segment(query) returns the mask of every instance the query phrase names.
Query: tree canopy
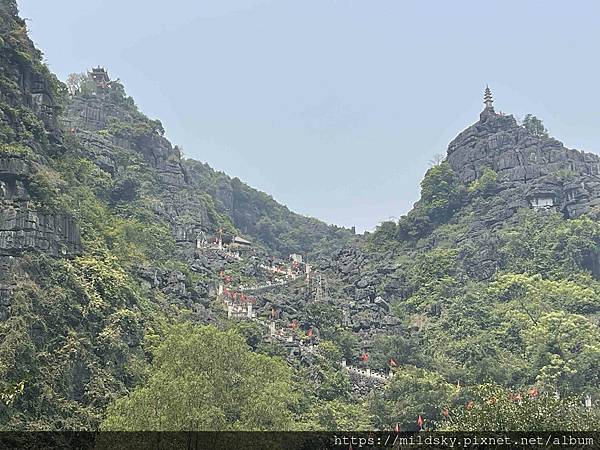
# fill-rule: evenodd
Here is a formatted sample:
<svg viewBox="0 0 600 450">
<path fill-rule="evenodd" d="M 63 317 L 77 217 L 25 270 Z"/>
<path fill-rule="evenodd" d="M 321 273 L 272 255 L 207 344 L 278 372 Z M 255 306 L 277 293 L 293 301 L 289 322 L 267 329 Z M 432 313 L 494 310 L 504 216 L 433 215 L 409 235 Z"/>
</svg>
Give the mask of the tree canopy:
<svg viewBox="0 0 600 450">
<path fill-rule="evenodd" d="M 535 116 L 531 114 L 527 114 L 523 120 L 523 126 L 530 132 L 535 136 L 544 137 L 549 137 L 548 131 L 543 124 L 542 120 Z"/>
<path fill-rule="evenodd" d="M 173 327 L 156 350 L 150 367 L 147 381 L 109 407 L 102 429 L 135 431 L 148 430 L 176 431 L 181 430 L 280 430 L 293 428 L 291 407 L 298 399 L 292 389 L 291 369 L 281 359 L 251 352 L 242 336 L 233 331 L 222 332 L 210 326 L 195 326 L 186 324 Z"/>
</svg>

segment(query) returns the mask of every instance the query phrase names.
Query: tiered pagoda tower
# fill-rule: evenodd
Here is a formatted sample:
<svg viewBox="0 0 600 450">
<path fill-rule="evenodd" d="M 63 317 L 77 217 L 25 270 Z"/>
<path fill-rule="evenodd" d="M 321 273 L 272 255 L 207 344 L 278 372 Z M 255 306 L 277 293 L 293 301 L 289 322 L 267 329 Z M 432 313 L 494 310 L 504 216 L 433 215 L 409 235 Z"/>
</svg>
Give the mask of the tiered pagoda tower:
<svg viewBox="0 0 600 450">
<path fill-rule="evenodd" d="M 486 88 L 484 92 L 484 100 L 485 108 L 486 110 L 490 110 L 492 112 L 494 111 L 493 104 L 493 100 L 491 91 L 487 85 L 486 84 Z"/>
</svg>

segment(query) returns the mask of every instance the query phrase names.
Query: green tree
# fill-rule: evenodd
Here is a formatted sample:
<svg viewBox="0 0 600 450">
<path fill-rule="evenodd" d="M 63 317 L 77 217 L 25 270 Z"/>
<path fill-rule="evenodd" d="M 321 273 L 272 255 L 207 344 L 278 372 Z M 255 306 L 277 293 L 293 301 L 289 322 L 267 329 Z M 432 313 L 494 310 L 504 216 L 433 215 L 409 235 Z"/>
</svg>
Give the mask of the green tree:
<svg viewBox="0 0 600 450">
<path fill-rule="evenodd" d="M 536 136 L 543 137 L 548 137 L 549 135 L 547 130 L 543 124 L 542 120 L 531 114 L 527 114 L 523 121 L 523 127 L 531 133 Z"/>
<path fill-rule="evenodd" d="M 109 407 L 102 429 L 107 430 L 280 430 L 293 428 L 291 408 L 296 397 L 292 389 L 291 371 L 282 360 L 264 355 L 252 353 L 241 335 L 233 331 L 222 332 L 210 326 L 197 326 L 186 324 L 173 327 L 155 352 L 147 381 Z"/>
<path fill-rule="evenodd" d="M 336 326 L 341 323 L 341 313 L 339 309 L 330 304 L 322 302 L 315 302 L 308 305 L 305 310 L 306 318 L 310 326 L 314 326 L 318 327 L 323 338 L 330 339 L 335 331 Z"/>
<path fill-rule="evenodd" d="M 431 167 L 426 173 L 421 183 L 421 201 L 426 212 L 433 221 L 439 223 L 443 222 L 460 206 L 464 189 L 464 187 L 450 166 L 446 161 L 441 164 Z"/>
<path fill-rule="evenodd" d="M 488 167 L 484 167 L 481 176 L 470 184 L 468 188 L 468 192 L 475 192 L 485 196 L 491 194 L 497 186 L 498 176 L 496 172 L 492 169 Z"/>
<path fill-rule="evenodd" d="M 331 339 L 337 346 L 341 352 L 343 358 L 349 361 L 357 354 L 359 347 L 359 342 L 357 336 L 353 333 L 347 330 L 342 329 L 338 328 L 334 334 Z M 336 361 L 337 364 L 339 361 Z"/>
<path fill-rule="evenodd" d="M 584 408 L 579 398 L 556 398 L 554 395 L 531 389 L 526 392 L 513 392 L 496 384 L 484 384 L 476 388 L 472 399 L 459 407 L 450 411 L 449 417 L 440 424 L 440 431 L 544 431 L 558 430 L 581 431 L 591 431 L 596 429 L 600 419 L 598 408 Z"/>
<path fill-rule="evenodd" d="M 411 284 L 412 292 L 409 298 L 403 301 L 394 303 L 393 307 L 398 316 L 402 316 L 404 311 L 423 313 L 434 315 L 439 315 L 441 307 L 446 303 L 451 295 L 457 293 L 460 288 L 458 281 L 457 253 L 455 249 L 437 248 L 422 255 L 415 261 L 409 277 Z"/>
<path fill-rule="evenodd" d="M 458 393 L 458 388 L 448 383 L 437 373 L 410 366 L 401 366 L 386 386 L 382 398 L 376 395 L 371 398 L 371 413 L 376 419 L 375 426 L 379 429 L 392 429 L 396 423 L 400 423 L 403 430 L 414 430 L 418 428 L 416 424 L 419 414 L 425 420 L 435 420 L 440 418 L 444 408 L 449 406 Z"/>
<path fill-rule="evenodd" d="M 534 210 L 524 209 L 515 216 L 515 223 L 502 229 L 500 233 L 501 241 L 500 249 L 506 268 L 514 272 L 540 273 L 547 277 L 556 276 L 572 278 L 574 273 L 586 271 L 600 278 L 600 267 L 597 261 L 600 259 L 600 224 L 586 216 L 570 220 L 565 220 L 560 212 L 553 211 L 543 214 L 536 214 Z"/>
<path fill-rule="evenodd" d="M 363 431 L 372 429 L 372 422 L 370 414 L 366 405 L 355 401 L 349 402 L 338 399 L 326 402 L 320 402 L 313 405 L 304 418 L 304 428 L 308 430 L 337 431 L 346 431 L 350 430 Z"/>
<path fill-rule="evenodd" d="M 600 383 L 600 333 L 597 326 L 584 316 L 571 314 L 560 311 L 547 314 L 541 317 L 535 326 L 525 331 L 524 338 L 527 350 L 527 354 L 531 355 L 534 368 L 538 370 L 536 380 L 542 387 L 552 391 L 557 391 L 563 394 L 577 393 L 596 394 Z"/>
</svg>

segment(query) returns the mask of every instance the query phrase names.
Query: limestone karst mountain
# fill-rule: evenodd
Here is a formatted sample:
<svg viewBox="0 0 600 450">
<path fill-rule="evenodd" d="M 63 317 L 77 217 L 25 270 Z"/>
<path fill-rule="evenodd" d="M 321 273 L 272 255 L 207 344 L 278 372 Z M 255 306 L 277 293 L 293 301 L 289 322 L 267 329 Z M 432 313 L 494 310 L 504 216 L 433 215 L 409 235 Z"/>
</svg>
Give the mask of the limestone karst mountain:
<svg viewBox="0 0 600 450">
<path fill-rule="evenodd" d="M 73 86 L 62 120 L 69 134 L 79 140 L 86 157 L 113 178 L 115 184 L 123 188 L 110 193 L 113 204 L 122 200 L 132 201 L 145 195 L 155 195 L 159 198 L 154 211 L 169 224 L 179 243 L 194 245 L 199 232 L 213 233 L 220 227 L 229 226 L 263 243 L 272 251 L 280 255 L 287 255 L 294 252 L 304 253 L 312 251 L 321 240 L 335 242 L 350 237 L 349 231 L 295 214 L 273 200 L 270 196 L 249 187 L 236 178 L 231 178 L 197 161 L 182 158 L 179 149 L 162 136 L 164 131 L 160 122 L 151 120 L 138 111 L 132 99 L 126 96 L 123 86 L 117 80 L 111 81 L 105 68 L 96 68 L 83 77 L 78 86 Z M 156 178 L 151 183 L 137 179 L 129 163 L 138 157 L 147 173 Z"/>
<path fill-rule="evenodd" d="M 512 116 L 495 113 L 493 109 L 487 107 L 482 113 L 479 121 L 462 132 L 448 146 L 448 163 L 465 184 L 471 183 L 481 176 L 485 167 L 495 171 L 498 175 L 498 202 L 507 214 L 520 208 L 555 208 L 569 218 L 574 218 L 589 212 L 599 204 L 600 159 L 597 155 L 567 148 L 556 139 L 534 135 L 516 122 Z M 481 215 L 486 220 L 494 220 L 495 210 Z M 496 219 L 503 220 L 502 212 Z"/>
<path fill-rule="evenodd" d="M 28 38 L 25 21 L 18 17 L 15 1 L 2 1 L 0 32 L 0 314 L 1 326 L 0 350 L 1 370 L 0 393 L 8 395 L 21 382 L 30 387 L 13 408 L 0 408 L 4 428 L 21 427 L 27 422 L 31 428 L 60 428 L 58 423 L 70 416 L 76 429 L 96 424 L 110 397 L 138 379 L 128 367 L 142 354 L 141 339 L 152 320 L 150 310 L 162 309 L 173 318 L 183 309 L 196 315 L 196 322 L 214 321 L 215 314 L 207 310 L 209 291 L 213 291 L 224 261 L 197 260 L 197 244 L 221 234 L 249 238 L 256 253 L 265 258 L 286 258 L 290 253 L 317 254 L 351 238 L 351 231 L 293 213 L 268 196 L 197 161 L 185 160 L 164 136 L 160 122 L 151 120 L 140 113 L 119 82 L 110 80 L 106 71 L 92 68 L 76 91 L 69 91 L 42 63 L 41 54 Z M 113 354 L 100 343 L 108 332 L 126 346 Z M 72 358 L 61 353 L 75 341 L 80 353 Z M 46 404 L 33 406 L 47 387 Z M 90 385 L 99 383 L 97 391 Z"/>
<path fill-rule="evenodd" d="M 269 422 L 305 430 L 415 428 L 417 416 L 449 428 L 465 414 L 463 406 L 491 381 L 501 390 L 538 392 L 575 398 L 570 415 L 546 414 L 548 429 L 594 423 L 600 386 L 600 225 L 597 220 L 600 192 L 599 157 L 566 148 L 557 140 L 531 132 L 512 117 L 494 112 L 489 88 L 480 119 L 450 142 L 446 159 L 424 174 L 421 198 L 407 215 L 364 236 L 293 213 L 267 195 L 198 161 L 188 160 L 165 138 L 162 124 L 141 114 L 121 83 L 99 66 L 62 84 L 42 63 L 12 0 L 2 0 L 0 7 L 0 421 L 0 430 L 131 429 L 273 429 Z M 284 381 L 230 372 L 232 359 L 237 367 L 274 368 Z M 236 402 L 227 388 L 233 385 L 242 401 Z M 474 408 L 484 419 L 491 412 Z M 505 427 L 527 426 L 519 420 Z M 281 417 L 268 418 L 271 408 Z M 197 340 L 186 342 L 186 331 Z M 203 401 L 191 394 L 203 391 Z"/>
<path fill-rule="evenodd" d="M 349 321 L 367 343 L 370 335 L 389 328 L 389 332 L 399 332 L 402 327 L 390 311 L 388 302 L 411 299 L 420 283 L 411 279 L 414 268 L 428 253 L 445 252 L 452 267 L 440 268 L 441 273 L 454 273 L 461 284 L 471 280 L 488 280 L 507 267 L 507 237 L 526 222 L 538 223 L 537 229 L 519 234 L 518 238 L 534 241 L 546 232 L 545 225 L 583 216 L 596 218 L 600 212 L 600 159 L 597 155 L 567 148 L 555 138 L 535 135 L 519 124 L 513 116 L 495 112 L 491 100 L 491 91 L 486 89 L 485 106 L 478 121 L 463 131 L 449 144 L 445 161 L 429 170 L 422 184 L 422 196 L 413 209 L 397 223 L 383 223 L 373 235 L 360 244 L 354 243 L 338 251 L 333 258 L 321 261 L 321 269 L 345 282 L 344 297 L 348 299 L 343 306 L 351 317 Z M 582 243 L 575 262 L 596 278 L 600 277 L 600 254 L 596 235 L 592 233 L 592 243 Z M 430 300 L 428 305 L 435 316 L 441 313 L 440 304 Z M 542 242 L 521 242 L 523 250 Z M 553 243 L 548 246 L 557 247 L 567 243 Z"/>
</svg>

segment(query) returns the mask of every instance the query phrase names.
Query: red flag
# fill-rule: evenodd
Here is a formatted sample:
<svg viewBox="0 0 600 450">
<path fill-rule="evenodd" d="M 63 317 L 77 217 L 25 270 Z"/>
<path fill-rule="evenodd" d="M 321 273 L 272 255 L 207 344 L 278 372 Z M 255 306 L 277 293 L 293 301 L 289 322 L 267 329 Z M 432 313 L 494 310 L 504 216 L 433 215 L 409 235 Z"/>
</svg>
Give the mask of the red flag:
<svg viewBox="0 0 600 450">
<path fill-rule="evenodd" d="M 417 425 L 421 428 L 423 424 L 423 420 L 421 415 L 418 416 Z"/>
<path fill-rule="evenodd" d="M 534 387 L 529 390 L 529 394 L 531 398 L 536 398 L 539 394 L 539 392 L 537 388 Z"/>
<path fill-rule="evenodd" d="M 398 423 L 396 423 L 396 425 L 394 429 L 395 432 L 398 433 L 400 432 L 400 424 Z"/>
</svg>

